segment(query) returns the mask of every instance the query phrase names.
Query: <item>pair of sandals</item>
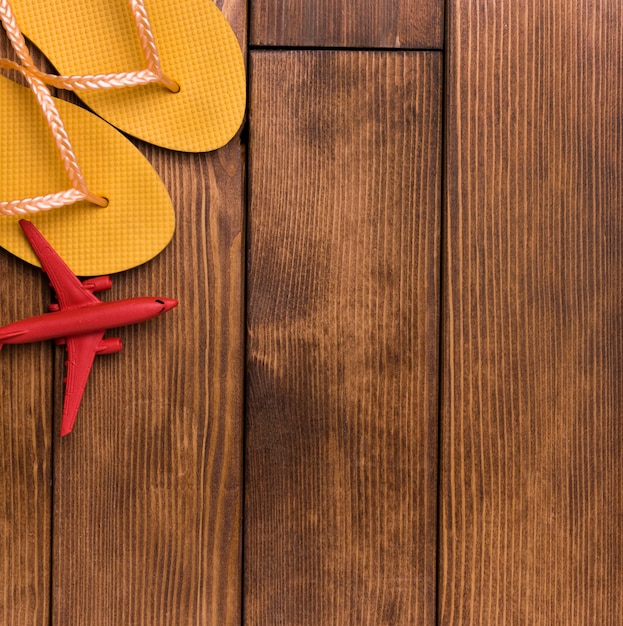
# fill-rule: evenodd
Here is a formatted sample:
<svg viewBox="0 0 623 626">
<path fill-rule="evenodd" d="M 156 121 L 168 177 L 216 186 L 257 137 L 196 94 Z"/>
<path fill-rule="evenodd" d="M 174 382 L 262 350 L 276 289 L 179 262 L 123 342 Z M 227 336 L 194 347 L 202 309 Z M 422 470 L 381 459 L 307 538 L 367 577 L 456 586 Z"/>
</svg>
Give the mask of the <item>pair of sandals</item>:
<svg viewBox="0 0 623 626">
<path fill-rule="evenodd" d="M 45 232 L 47 239 L 77 275 L 108 274 L 128 269 L 151 259 L 169 243 L 176 223 L 169 195 L 152 166 L 119 130 L 144 141 L 175 151 L 207 152 L 225 145 L 238 131 L 244 115 L 246 96 L 244 60 L 237 40 L 225 17 L 211 0 L 36 0 L 0 0 L 0 18 L 16 55 L 14 59 L 0 59 L 0 67 L 22 74 L 30 89 L 0 75 L 0 147 L 3 157 L 0 167 L 0 245 L 23 260 L 38 266 L 38 261 L 17 223 L 26 216 Z M 44 73 L 33 61 L 22 33 L 43 52 L 59 73 Z M 52 97 L 49 88 L 73 90 L 92 112 Z"/>
</svg>

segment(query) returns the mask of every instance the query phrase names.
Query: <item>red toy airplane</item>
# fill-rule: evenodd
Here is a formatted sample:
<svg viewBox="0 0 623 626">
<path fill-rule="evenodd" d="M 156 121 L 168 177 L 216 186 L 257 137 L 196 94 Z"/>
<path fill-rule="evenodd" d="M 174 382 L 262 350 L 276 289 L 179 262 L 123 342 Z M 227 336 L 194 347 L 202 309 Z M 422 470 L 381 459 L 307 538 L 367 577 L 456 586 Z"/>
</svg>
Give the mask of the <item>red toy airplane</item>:
<svg viewBox="0 0 623 626">
<path fill-rule="evenodd" d="M 0 328 L 0 348 L 5 344 L 19 344 L 54 339 L 61 344 L 66 343 L 68 355 L 67 373 L 61 431 L 61 436 L 71 433 L 89 374 L 96 354 L 110 354 L 122 350 L 122 344 L 119 338 L 103 338 L 105 330 L 148 320 L 174 308 L 178 303 L 175 299 L 142 297 L 102 303 L 93 293 L 112 288 L 112 282 L 108 276 L 93 278 L 81 282 L 73 273 L 31 222 L 20 220 L 20 224 L 49 278 L 57 296 L 58 304 L 49 305 L 50 313 L 28 318 Z"/>
</svg>

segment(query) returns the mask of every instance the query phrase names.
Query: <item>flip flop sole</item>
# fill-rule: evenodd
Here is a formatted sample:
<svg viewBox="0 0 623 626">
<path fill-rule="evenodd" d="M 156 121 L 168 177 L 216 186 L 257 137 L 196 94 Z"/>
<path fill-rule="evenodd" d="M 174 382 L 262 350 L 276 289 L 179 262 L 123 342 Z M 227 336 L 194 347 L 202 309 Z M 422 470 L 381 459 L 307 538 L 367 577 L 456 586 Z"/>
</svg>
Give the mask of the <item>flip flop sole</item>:
<svg viewBox="0 0 623 626">
<path fill-rule="evenodd" d="M 80 107 L 55 99 L 55 103 L 64 122 L 86 182 L 91 191 L 108 199 L 109 205 L 104 209 L 85 202 L 26 216 L 42 230 L 55 249 L 77 275 L 88 276 L 119 272 L 144 263 L 159 253 L 171 240 L 175 226 L 175 215 L 167 190 L 151 165 L 129 140 L 107 123 Z M 0 176 L 0 199 L 12 200 L 62 191 L 70 187 L 52 138 L 32 91 L 0 76 L 0 151 L 4 156 Z M 0 216 L 0 246 L 31 264 L 40 265 L 18 224 L 20 217 Z"/>
<path fill-rule="evenodd" d="M 146 5 L 164 73 L 180 85 L 180 91 L 174 95 L 158 84 L 96 92 L 82 92 L 77 94 L 93 111 L 121 130 L 155 145 L 179 151 L 202 152 L 216 149 L 224 145 L 235 135 L 242 123 L 246 104 L 246 83 L 244 62 L 239 44 L 228 22 L 212 0 L 147 0 Z M 48 58 L 61 75 L 90 75 L 144 69 L 145 63 L 127 0 L 36 0 L 12 0 L 12 7 L 22 31 Z"/>
</svg>

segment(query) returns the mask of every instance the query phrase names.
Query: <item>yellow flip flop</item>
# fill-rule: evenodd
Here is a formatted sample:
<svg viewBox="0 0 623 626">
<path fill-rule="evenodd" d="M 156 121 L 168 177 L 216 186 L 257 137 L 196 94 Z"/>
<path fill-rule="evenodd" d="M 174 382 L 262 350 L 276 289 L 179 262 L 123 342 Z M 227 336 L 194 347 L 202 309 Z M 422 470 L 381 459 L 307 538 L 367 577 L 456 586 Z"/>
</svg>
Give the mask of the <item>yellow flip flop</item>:
<svg viewBox="0 0 623 626">
<path fill-rule="evenodd" d="M 28 216 L 46 235 L 53 247 L 77 275 L 88 276 L 119 272 L 144 263 L 159 253 L 171 240 L 175 226 L 174 210 L 167 190 L 151 165 L 129 140 L 111 126 L 86 110 L 66 102 L 53 99 L 68 133 L 88 188 L 96 194 L 108 200 L 108 206 L 101 208 L 85 201 Z M 4 155 L 0 175 L 0 200 L 9 201 L 22 198 L 31 198 L 67 189 L 68 181 L 54 141 L 32 91 L 0 76 L 0 153 Z M 17 223 L 22 216 L 4 216 L 0 217 L 0 246 L 32 265 L 41 265 Z"/>
<path fill-rule="evenodd" d="M 240 46 L 228 22 L 212 0 L 145 0 L 145 6 L 153 32 L 163 72 L 180 86 L 179 93 L 173 93 L 159 84 L 153 84 L 102 91 L 77 92 L 79 97 L 95 112 L 120 130 L 155 145 L 179 151 L 198 152 L 214 150 L 226 144 L 240 128 L 244 115 L 246 100 L 245 68 Z M 61 75 L 78 76 L 115 73 L 144 69 L 145 60 L 128 0 L 11 0 L 11 5 L 21 30 L 49 59 Z"/>
</svg>

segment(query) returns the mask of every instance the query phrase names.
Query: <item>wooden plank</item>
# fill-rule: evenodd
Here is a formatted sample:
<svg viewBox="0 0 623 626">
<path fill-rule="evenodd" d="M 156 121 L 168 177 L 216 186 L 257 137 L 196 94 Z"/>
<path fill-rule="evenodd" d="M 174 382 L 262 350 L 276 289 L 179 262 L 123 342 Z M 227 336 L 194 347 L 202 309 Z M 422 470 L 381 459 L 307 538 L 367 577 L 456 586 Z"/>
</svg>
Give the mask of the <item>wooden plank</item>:
<svg viewBox="0 0 623 626">
<path fill-rule="evenodd" d="M 47 624 L 49 620 L 49 606 L 52 480 L 52 435 L 53 395 L 52 385 L 53 355 L 51 346 L 31 345 L 7 346 L 0 355 L 0 448 L 0 623 L 15 625 Z M 0 300 L 0 326 L 47 310 L 51 294 L 45 277 L 38 268 L 28 265 L 5 251 L 0 249 L 0 274 L 2 278 L 2 296 Z M 10 46 L 4 33 L 0 28 L 0 57 L 10 56 Z M 41 57 L 35 54 L 37 62 L 42 63 Z"/>
<path fill-rule="evenodd" d="M 243 174 L 241 144 L 238 137 L 227 146 L 210 154 L 181 154 L 138 143 L 169 189 L 178 219 L 174 242 L 151 263 L 114 277 L 110 298 L 157 294 L 179 298 L 180 306 L 169 314 L 145 324 L 118 330 L 126 349 L 121 353 L 96 360 L 74 433 L 58 442 L 54 457 L 55 476 L 52 613 L 55 624 L 240 624 L 241 615 L 241 540 L 243 357 Z M 234 24 L 245 24 L 245 4 L 235 0 L 224 3 L 223 11 Z M 60 377 L 63 356 L 59 351 L 57 364 Z"/>
<path fill-rule="evenodd" d="M 240 622 L 240 530 L 242 467 L 242 217 L 240 144 L 236 141 L 220 151 L 209 155 L 185 155 L 144 148 L 171 191 L 179 220 L 173 243 L 158 258 L 144 266 L 114 278 L 114 297 L 128 297 L 140 294 L 177 296 L 181 305 L 171 313 L 150 323 L 118 331 L 125 345 L 124 353 L 96 361 L 74 434 L 59 442 L 55 457 L 55 485 L 53 565 L 53 616 L 59 624 L 80 623 L 80 616 L 89 615 L 89 624 L 235 624 Z"/>
<path fill-rule="evenodd" d="M 450 1 L 445 238 L 443 400 L 443 439 L 441 495 L 440 624 L 618 624 L 623 613 L 623 542 L 621 533 L 623 476 L 621 402 L 623 394 L 621 289 L 623 284 L 623 124 L 621 57 L 623 53 L 623 13 L 617 0 L 594 3 L 469 3 Z"/>
<path fill-rule="evenodd" d="M 349 0 L 342 2 L 333 2 L 329 0 L 253 0 L 250 6 L 250 44 L 257 46 L 292 46 L 433 49 L 440 49 L 443 44 L 443 0 L 408 0 L 397 2 L 379 2 L 375 0 Z"/>
<path fill-rule="evenodd" d="M 246 624 L 431 624 L 434 619 L 435 573 L 439 260 L 441 55 L 437 53 L 398 53 L 312 51 L 256 52 L 251 57 L 248 247 L 248 306 L 244 617 Z"/>
<path fill-rule="evenodd" d="M 53 356 L 50 346 L 32 345 L 8 346 L 0 354 L 0 376 L 3 383 L 0 390 L 0 517 L 0 623 L 22 625 L 48 623 L 49 612 L 51 488 L 51 435 L 53 406 L 52 383 Z M 0 268 L 3 295 L 0 301 L 0 320 L 4 324 L 45 311 L 49 300 L 47 282 L 39 269 L 27 265 L 4 251 L 0 252 Z"/>
</svg>

